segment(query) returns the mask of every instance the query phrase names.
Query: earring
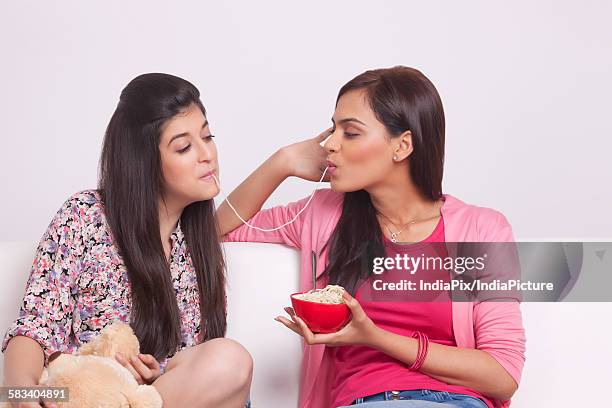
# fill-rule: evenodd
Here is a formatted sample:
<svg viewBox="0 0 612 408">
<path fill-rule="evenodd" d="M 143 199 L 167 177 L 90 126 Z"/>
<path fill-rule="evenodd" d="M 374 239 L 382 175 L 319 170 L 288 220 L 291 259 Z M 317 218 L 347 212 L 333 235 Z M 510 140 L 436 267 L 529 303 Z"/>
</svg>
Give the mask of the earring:
<svg viewBox="0 0 612 408">
<path fill-rule="evenodd" d="M 393 156 L 393 160 L 396 161 L 398 160 L 398 156 Z"/>
</svg>

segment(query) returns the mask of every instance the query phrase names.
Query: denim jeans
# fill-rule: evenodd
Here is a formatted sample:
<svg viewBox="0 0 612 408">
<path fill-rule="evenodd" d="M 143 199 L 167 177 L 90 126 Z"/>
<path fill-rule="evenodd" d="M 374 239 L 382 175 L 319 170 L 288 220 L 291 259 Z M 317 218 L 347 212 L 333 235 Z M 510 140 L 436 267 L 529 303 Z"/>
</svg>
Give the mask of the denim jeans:
<svg viewBox="0 0 612 408">
<path fill-rule="evenodd" d="M 480 399 L 468 395 L 425 389 L 418 390 L 398 391 L 388 391 L 357 399 L 353 402 L 352 406 L 358 405 L 358 408 L 439 408 L 447 407 L 462 408 L 487 408 L 486 403 Z M 339 407 L 342 408 L 350 408 L 348 407 Z"/>
</svg>

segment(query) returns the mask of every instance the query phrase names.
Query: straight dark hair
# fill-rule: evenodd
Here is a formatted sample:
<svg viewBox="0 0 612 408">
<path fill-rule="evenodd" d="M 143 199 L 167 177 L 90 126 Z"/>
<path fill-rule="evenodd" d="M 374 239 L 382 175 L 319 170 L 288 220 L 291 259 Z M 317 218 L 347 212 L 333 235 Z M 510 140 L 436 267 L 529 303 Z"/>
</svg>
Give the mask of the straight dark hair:
<svg viewBox="0 0 612 408">
<path fill-rule="evenodd" d="M 188 81 L 168 74 L 151 73 L 137 76 L 122 91 L 119 102 L 106 130 L 100 162 L 99 189 L 112 235 L 117 244 L 128 272 L 132 301 L 130 323 L 140 342 L 141 351 L 161 359 L 174 353 L 181 344 L 181 320 L 168 262 L 165 256 L 160 234 L 158 206 L 163 193 L 163 178 L 159 146 L 162 125 L 194 103 L 206 114 L 198 89 Z M 214 203 L 211 199 L 193 203 L 185 208 L 180 218 L 180 223 L 197 277 L 201 317 L 200 327 L 204 334 L 202 341 L 224 336 L 226 331 L 225 286 L 225 267 L 218 236 L 218 228 L 214 214 Z"/>
<path fill-rule="evenodd" d="M 342 87 L 339 92 L 336 104 L 342 96 L 351 91 L 364 91 L 368 102 L 378 120 L 383 123 L 391 138 L 397 137 L 409 130 L 412 135 L 413 151 L 408 159 L 410 175 L 415 185 L 426 198 L 436 201 L 442 197 L 442 186 L 445 134 L 445 121 L 442 103 L 436 88 L 420 71 L 409 67 L 397 66 L 392 68 L 371 70 L 360 74 Z M 383 235 L 377 219 L 377 213 L 366 190 L 345 193 L 341 217 L 326 245 L 329 246 L 329 262 L 323 275 L 332 284 L 341 285 L 354 295 L 360 283 L 372 276 L 373 257 L 384 256 Z"/>
</svg>

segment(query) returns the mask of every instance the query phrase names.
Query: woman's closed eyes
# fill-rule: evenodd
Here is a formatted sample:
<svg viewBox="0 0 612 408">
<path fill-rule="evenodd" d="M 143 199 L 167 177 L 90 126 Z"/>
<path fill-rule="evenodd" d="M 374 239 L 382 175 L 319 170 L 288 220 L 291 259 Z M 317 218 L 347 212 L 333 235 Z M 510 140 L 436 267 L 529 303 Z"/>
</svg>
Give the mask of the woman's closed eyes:
<svg viewBox="0 0 612 408">
<path fill-rule="evenodd" d="M 191 145 L 192 144 L 187 144 L 186 146 L 176 151 L 181 154 L 182 154 L 186 152 L 190 149 Z M 215 136 L 211 134 L 204 136 L 201 138 L 206 142 L 211 141 Z"/>
</svg>

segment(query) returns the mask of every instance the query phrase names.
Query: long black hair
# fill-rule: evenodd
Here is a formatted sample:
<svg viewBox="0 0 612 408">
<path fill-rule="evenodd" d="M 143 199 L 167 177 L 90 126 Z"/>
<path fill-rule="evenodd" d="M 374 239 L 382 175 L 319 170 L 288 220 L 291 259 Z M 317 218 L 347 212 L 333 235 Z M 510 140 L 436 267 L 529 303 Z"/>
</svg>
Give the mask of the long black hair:
<svg viewBox="0 0 612 408">
<path fill-rule="evenodd" d="M 162 126 L 165 122 L 195 104 L 206 114 L 198 89 L 188 81 L 168 74 L 151 73 L 137 76 L 122 91 L 119 102 L 106 130 L 100 162 L 99 189 L 113 238 L 117 244 L 126 267 L 131 288 L 132 305 L 130 323 L 140 342 L 141 350 L 160 359 L 174 353 L 181 344 L 181 319 L 168 264 L 161 241 L 158 204 L 163 191 L 163 178 L 159 146 Z M 214 203 L 211 199 L 192 203 L 183 210 L 180 222 L 190 256 L 196 272 L 200 299 L 201 328 L 204 332 L 203 340 L 225 336 L 226 329 L 225 290 L 225 268 L 218 236 L 218 228 L 214 215 Z"/>
<path fill-rule="evenodd" d="M 350 81 L 340 89 L 336 103 L 346 93 L 357 90 L 363 90 L 370 106 L 378 120 L 383 123 L 392 139 L 409 130 L 412 135 L 413 151 L 409 157 L 409 171 L 413 182 L 423 195 L 430 200 L 439 200 L 442 196 L 442 186 L 445 134 L 445 119 L 441 99 L 434 85 L 418 70 L 401 66 L 391 68 L 366 71 Z M 341 285 L 354 295 L 360 282 L 371 276 L 373 257 L 384 256 L 383 237 L 377 218 L 377 214 L 368 192 L 364 190 L 344 193 L 342 214 L 326 246 L 329 246 L 329 262 L 322 276 L 329 279 L 329 283 Z"/>
</svg>

